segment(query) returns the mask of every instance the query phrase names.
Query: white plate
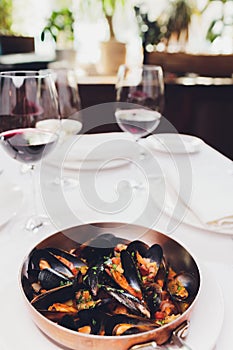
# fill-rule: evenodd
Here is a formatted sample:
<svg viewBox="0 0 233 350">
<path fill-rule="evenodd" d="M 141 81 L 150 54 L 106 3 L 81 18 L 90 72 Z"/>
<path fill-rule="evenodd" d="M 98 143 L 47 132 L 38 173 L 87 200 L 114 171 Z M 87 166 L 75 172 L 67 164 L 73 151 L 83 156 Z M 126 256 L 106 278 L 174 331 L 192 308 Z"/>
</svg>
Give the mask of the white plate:
<svg viewBox="0 0 233 350">
<path fill-rule="evenodd" d="M 123 166 L 129 163 L 129 160 L 125 159 L 114 159 L 110 161 L 105 160 L 99 161 L 73 161 L 65 161 L 63 164 L 63 168 L 69 170 L 104 170 L 111 169 Z"/>
<path fill-rule="evenodd" d="M 23 194 L 21 189 L 16 185 L 10 182 L 6 182 L 2 181 L 0 184 L 0 226 L 4 225 L 16 214 L 22 203 L 23 198 Z"/>
<path fill-rule="evenodd" d="M 128 163 L 134 158 L 135 154 L 138 150 L 136 143 L 131 136 L 126 133 L 116 132 L 115 133 L 83 134 L 78 135 L 71 138 L 66 142 L 61 144 L 50 156 L 46 158 L 46 162 L 54 166 L 60 165 L 62 164 L 61 168 L 69 170 L 83 170 L 110 169 L 122 166 Z"/>
<path fill-rule="evenodd" d="M 191 318 L 188 336 L 186 337 L 185 342 L 190 346 L 192 350 L 213 350 L 219 336 L 222 327 L 224 316 L 224 302 L 222 292 L 219 285 L 207 267 L 203 263 L 201 266 L 202 279 L 203 279 L 202 289 L 196 306 L 192 313 Z"/>
<path fill-rule="evenodd" d="M 147 140 L 149 144 L 154 150 L 167 153 L 181 154 L 188 153 L 194 153 L 199 152 L 200 148 L 200 147 L 203 142 L 200 138 L 194 136 L 182 134 L 168 133 L 164 133 L 153 135 L 147 137 Z"/>
</svg>

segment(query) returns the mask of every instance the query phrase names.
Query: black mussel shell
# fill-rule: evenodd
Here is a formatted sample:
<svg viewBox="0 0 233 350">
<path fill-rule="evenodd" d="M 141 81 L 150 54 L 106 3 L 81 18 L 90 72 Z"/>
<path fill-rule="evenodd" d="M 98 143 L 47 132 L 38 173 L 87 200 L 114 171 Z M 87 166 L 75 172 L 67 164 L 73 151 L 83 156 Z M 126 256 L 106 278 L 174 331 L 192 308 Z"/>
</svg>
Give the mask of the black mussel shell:
<svg viewBox="0 0 233 350">
<path fill-rule="evenodd" d="M 163 251 L 162 247 L 158 244 L 155 244 L 150 247 L 145 256 L 145 257 L 150 259 L 151 261 L 156 262 L 157 266 L 160 266 L 163 256 Z"/>
<path fill-rule="evenodd" d="M 139 315 L 143 315 L 145 317 L 150 318 L 150 312 L 146 304 L 141 300 L 128 293 L 123 290 L 116 289 L 108 286 L 102 286 L 100 291 L 103 291 L 109 296 L 116 300 L 119 303 L 123 305 L 133 314 Z"/>
<path fill-rule="evenodd" d="M 67 315 L 63 315 L 63 316 L 58 322 L 58 324 L 64 327 L 74 331 L 77 331 L 75 320 L 73 316 L 71 315 L 65 314 Z"/>
<path fill-rule="evenodd" d="M 78 312 L 74 313 L 59 311 L 55 311 L 43 310 L 39 310 L 40 313 L 51 321 L 55 322 L 61 325 L 62 320 L 66 319 L 67 317 L 70 321 L 72 318 L 72 321 L 77 314 L 77 313 Z M 70 329 L 72 328 L 68 327 L 66 328 L 70 328 Z M 74 328 L 73 330 L 75 330 Z"/>
<path fill-rule="evenodd" d="M 52 248 L 48 247 L 50 248 L 46 248 L 49 252 L 56 256 L 60 256 L 64 258 L 73 264 L 74 267 L 78 269 L 82 267 L 82 266 L 86 266 L 85 262 L 80 259 L 75 255 L 68 252 L 64 250 L 56 248 Z"/>
<path fill-rule="evenodd" d="M 141 241 L 137 240 L 135 240 L 130 243 L 127 248 L 127 251 L 129 251 L 132 257 L 136 260 L 136 252 L 138 252 L 142 257 L 143 258 L 147 258 L 151 260 L 152 262 L 156 262 L 157 266 L 160 266 L 160 264 L 163 258 L 163 252 L 162 248 L 159 244 L 155 244 L 150 247 L 145 243 Z"/>
<path fill-rule="evenodd" d="M 104 321 L 106 321 L 107 315 L 99 310 L 97 306 L 96 308 L 84 310 L 80 310 L 78 313 L 77 317 L 78 317 L 77 321 L 75 322 L 75 326 L 77 330 L 82 327 L 86 326 L 90 326 L 91 330 L 90 334 L 99 334 L 99 333 Z"/>
<path fill-rule="evenodd" d="M 109 257 L 113 255 L 115 246 L 120 243 L 124 243 L 127 241 L 123 239 L 118 237 L 117 237 L 110 233 L 105 233 L 94 238 L 80 246 L 77 253 L 80 257 L 85 259 L 88 263 L 95 264 L 95 263 L 100 261 L 101 259 L 102 261 L 104 257 Z"/>
<path fill-rule="evenodd" d="M 142 298 L 141 281 L 140 280 L 139 273 L 136 266 L 134 261 L 132 257 L 128 251 L 126 250 L 122 250 L 120 255 L 122 267 L 124 271 L 124 275 L 127 281 L 131 287 L 135 290 L 137 295 L 138 295 L 139 299 L 143 299 Z"/>
<path fill-rule="evenodd" d="M 54 288 L 59 287 L 63 285 L 71 283 L 70 279 L 69 279 L 60 273 L 50 268 L 45 268 L 39 272 L 38 279 L 38 280 L 43 289 L 49 290 Z"/>
<path fill-rule="evenodd" d="M 32 305 L 37 309 L 41 310 L 45 310 L 54 303 L 62 303 L 69 300 L 74 298 L 77 287 L 75 283 L 71 283 L 73 284 L 69 284 L 49 290 L 35 297 L 31 302 Z"/>
<path fill-rule="evenodd" d="M 130 252 L 131 255 L 133 255 L 137 252 L 143 257 L 145 257 L 147 252 L 149 248 L 149 246 L 145 243 L 141 241 L 137 240 L 130 242 L 129 245 L 127 247 L 127 251 Z"/>
<path fill-rule="evenodd" d="M 153 316 L 156 311 L 158 311 L 160 304 L 162 300 L 162 290 L 160 286 L 155 283 L 151 284 L 145 288 L 144 293 L 143 293 L 146 304 L 147 304 L 152 316 Z"/>
<path fill-rule="evenodd" d="M 170 294 L 172 298 L 178 301 L 187 301 L 189 300 L 196 295 L 198 288 L 198 282 L 197 280 L 191 273 L 187 272 L 182 272 L 174 276 L 175 277 L 167 282 L 167 289 Z"/>
<path fill-rule="evenodd" d="M 32 286 L 30 282 L 26 276 L 23 276 L 22 279 L 22 286 L 28 300 L 31 301 L 33 299 L 34 295 L 34 291 Z"/>
<path fill-rule="evenodd" d="M 46 249 L 38 249 L 34 250 L 30 258 L 28 268 L 28 272 L 29 280 L 32 276 L 31 280 L 34 276 L 35 272 L 39 273 L 40 269 L 40 260 L 44 260 L 48 263 L 51 268 L 64 275 L 68 278 L 70 278 L 74 277 L 74 276 L 71 270 L 51 253 Z"/>
<path fill-rule="evenodd" d="M 130 330 L 130 325 L 133 327 L 137 328 L 144 327 L 144 330 L 140 330 L 140 332 L 144 332 L 146 327 L 148 331 L 149 330 L 156 328 L 158 326 L 151 320 L 145 319 L 145 318 L 132 315 L 121 314 L 117 314 L 110 317 L 109 317 L 108 321 L 105 325 L 105 334 L 108 335 L 112 335 L 116 334 L 116 329 L 118 325 L 128 325 Z"/>
<path fill-rule="evenodd" d="M 104 272 L 104 267 L 102 263 L 103 262 L 101 262 L 94 265 L 90 266 L 87 271 L 84 277 L 84 284 L 88 287 L 92 294 L 92 295 L 96 296 L 98 292 L 99 288 L 100 283 L 101 285 L 102 280 L 102 276 Z"/>
</svg>

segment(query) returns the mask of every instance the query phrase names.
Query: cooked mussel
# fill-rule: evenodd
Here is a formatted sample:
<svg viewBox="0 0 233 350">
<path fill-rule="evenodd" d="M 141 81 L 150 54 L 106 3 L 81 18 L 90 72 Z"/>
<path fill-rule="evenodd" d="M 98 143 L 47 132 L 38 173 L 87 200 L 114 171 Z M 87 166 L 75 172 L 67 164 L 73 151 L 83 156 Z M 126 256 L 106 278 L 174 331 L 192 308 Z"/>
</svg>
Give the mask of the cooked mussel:
<svg viewBox="0 0 233 350">
<path fill-rule="evenodd" d="M 129 292 L 130 293 L 139 299 L 142 300 L 142 296 L 141 283 L 138 271 L 135 264 L 133 259 L 130 254 L 127 250 L 122 250 L 120 254 L 122 267 L 124 271 L 124 275 L 130 287 L 128 290 L 126 286 L 126 288 Z"/>
<path fill-rule="evenodd" d="M 60 273 L 68 278 L 74 278 L 74 275 L 70 268 L 66 266 L 63 262 L 58 259 L 51 253 L 46 249 L 37 249 L 32 252 L 32 253 L 29 260 L 28 269 L 28 275 L 29 279 L 31 282 L 36 281 L 41 270 L 45 268 L 51 268 L 59 273 Z"/>
<path fill-rule="evenodd" d="M 149 280 L 153 280 L 155 277 L 158 271 L 163 258 L 163 252 L 162 248 L 159 244 L 155 244 L 150 247 L 146 244 L 143 242 L 137 240 L 132 242 L 128 245 L 127 250 L 131 255 L 135 261 L 137 265 L 140 272 L 141 276 L 147 275 Z"/>
<path fill-rule="evenodd" d="M 155 318 L 154 317 L 155 312 L 159 309 L 161 301 L 162 301 L 162 289 L 158 284 L 154 283 L 147 286 L 146 286 L 143 293 L 145 301 L 149 309 L 151 314 L 151 318 Z"/>
<path fill-rule="evenodd" d="M 76 255 L 72 254 L 71 253 L 61 249 L 49 247 L 50 248 L 45 248 L 51 253 L 59 260 L 71 270 L 74 275 L 75 275 L 79 272 L 77 271 L 85 272 L 87 267 L 86 262 L 81 259 L 79 259 Z"/>
<path fill-rule="evenodd" d="M 70 283 L 72 284 L 68 284 L 52 289 L 51 289 L 35 297 L 31 302 L 32 305 L 37 309 L 41 310 L 45 310 L 49 308 L 52 304 L 57 303 L 62 303 L 66 301 L 75 297 L 75 293 L 77 289 L 77 284 L 75 283 Z"/>
<path fill-rule="evenodd" d="M 167 289 L 170 294 L 172 298 L 178 301 L 187 301 L 191 299 L 196 294 L 198 287 L 198 282 L 196 278 L 191 274 L 187 272 L 182 272 L 178 274 L 177 274 L 171 279 L 168 281 L 167 285 Z"/>
<path fill-rule="evenodd" d="M 131 242 L 130 242 L 127 247 L 127 251 L 134 256 L 134 255 L 137 251 L 141 256 L 146 256 L 148 249 L 149 251 L 149 246 L 145 243 L 139 240 L 135 240 Z"/>
<path fill-rule="evenodd" d="M 121 335 L 132 334 L 146 331 L 151 330 L 157 327 L 156 323 L 151 320 L 146 319 L 142 317 L 132 315 L 120 314 L 119 314 L 111 316 L 108 320 L 108 321 L 105 326 L 105 335 Z"/>
<path fill-rule="evenodd" d="M 99 290 L 101 285 L 108 285 L 117 288 L 117 285 L 115 281 L 109 276 L 105 270 L 104 262 L 101 259 L 101 261 L 89 267 L 83 279 L 84 284 L 88 287 L 91 292 L 93 296 L 96 296 Z"/>
<path fill-rule="evenodd" d="M 62 274 L 53 269 L 49 268 L 44 268 L 46 269 L 41 270 L 38 275 L 38 282 L 40 283 L 41 287 L 47 290 L 53 289 L 54 288 L 59 287 L 66 284 L 72 283 L 70 279 L 66 277 Z"/>
<path fill-rule="evenodd" d="M 140 300 L 129 293 L 124 291 L 125 290 L 116 289 L 109 286 L 102 286 L 100 291 L 104 291 L 109 298 L 109 296 L 114 299 L 119 303 L 125 306 L 131 313 L 139 315 L 142 315 L 148 318 L 150 318 L 150 312 L 147 306 L 143 301 L 144 300 Z"/>
<path fill-rule="evenodd" d="M 106 321 L 106 317 L 108 316 L 96 308 L 92 308 L 94 309 L 83 310 L 79 311 L 76 315 L 65 315 L 59 322 L 59 324 L 67 328 L 78 331 L 79 332 L 91 334 L 99 334 L 101 333 L 101 329 L 103 326 L 104 321 Z"/>
</svg>

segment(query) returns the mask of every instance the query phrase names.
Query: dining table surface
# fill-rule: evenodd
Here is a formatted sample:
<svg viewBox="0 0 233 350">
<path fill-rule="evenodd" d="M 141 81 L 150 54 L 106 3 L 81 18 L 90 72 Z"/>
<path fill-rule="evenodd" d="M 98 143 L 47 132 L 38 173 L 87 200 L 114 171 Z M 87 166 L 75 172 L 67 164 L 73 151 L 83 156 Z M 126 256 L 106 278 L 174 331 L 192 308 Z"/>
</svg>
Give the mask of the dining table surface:
<svg viewBox="0 0 233 350">
<path fill-rule="evenodd" d="M 161 188 L 166 188 L 166 183 L 162 181 L 164 172 L 171 170 L 175 163 L 180 170 L 185 172 L 188 185 L 192 186 L 192 173 L 196 173 L 200 170 L 200 181 L 205 178 L 214 193 L 216 187 L 216 204 L 219 204 L 218 192 L 213 174 L 218 173 L 218 181 L 231 183 L 233 186 L 233 168 L 232 161 L 221 154 L 204 142 L 201 142 L 200 149 L 187 155 L 174 153 L 171 158 L 164 152 L 154 149 L 142 159 L 143 166 L 136 168 L 134 162 L 116 162 L 98 169 L 94 166 L 72 169 L 65 169 L 63 175 L 68 180 L 69 176 L 78 181 L 71 185 L 55 180 L 58 173 L 55 166 L 45 159 L 36 166 L 35 173 L 37 186 L 36 197 L 39 212 L 47 216 L 47 223 L 36 232 L 25 231 L 24 222 L 32 211 L 34 199 L 31 186 L 30 171 L 20 163 L 11 158 L 4 152 L 0 152 L 0 188 L 1 192 L 0 209 L 0 234 L 0 298 L 1 302 L 0 323 L 0 350 L 28 350 L 35 349 L 58 350 L 64 348 L 43 334 L 33 322 L 26 306 L 20 286 L 20 270 L 25 257 L 43 239 L 70 226 L 92 223 L 115 222 L 140 225 L 154 229 L 167 235 L 181 243 L 195 258 L 200 268 L 202 279 L 202 290 L 197 304 L 190 321 L 190 333 L 187 338 L 187 344 L 194 350 L 232 350 L 233 338 L 232 326 L 233 322 L 233 229 L 224 230 L 192 221 L 184 210 L 182 214 L 176 215 L 176 209 L 170 210 L 166 202 L 162 211 L 156 198 L 161 196 Z M 142 187 L 143 182 L 140 176 L 147 178 L 146 188 Z M 154 169 L 150 157 L 157 161 Z M 132 178 L 137 182 L 133 186 L 129 186 Z M 141 145 L 145 145 L 147 141 L 143 140 Z M 203 192 L 203 199 L 207 193 Z M 122 204 L 119 211 L 118 205 Z"/>
</svg>

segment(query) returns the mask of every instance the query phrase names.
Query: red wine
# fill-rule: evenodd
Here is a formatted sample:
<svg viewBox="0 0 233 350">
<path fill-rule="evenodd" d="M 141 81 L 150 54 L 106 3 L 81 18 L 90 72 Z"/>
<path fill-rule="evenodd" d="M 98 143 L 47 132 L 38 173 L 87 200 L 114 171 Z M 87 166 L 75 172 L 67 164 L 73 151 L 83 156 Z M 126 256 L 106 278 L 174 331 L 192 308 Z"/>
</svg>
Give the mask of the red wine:
<svg viewBox="0 0 233 350">
<path fill-rule="evenodd" d="M 159 124 L 161 115 L 158 112 L 139 108 L 140 109 L 129 109 L 117 110 L 115 113 L 116 119 L 118 123 L 122 130 L 141 137 L 145 136 L 155 129 L 158 125 Z"/>
<path fill-rule="evenodd" d="M 11 157 L 21 162 L 33 164 L 38 161 L 43 157 L 48 154 L 55 145 L 58 139 L 57 135 L 53 133 L 45 131 L 35 128 L 27 128 L 23 129 L 10 130 L 0 134 L 0 138 L 2 146 Z"/>
</svg>

